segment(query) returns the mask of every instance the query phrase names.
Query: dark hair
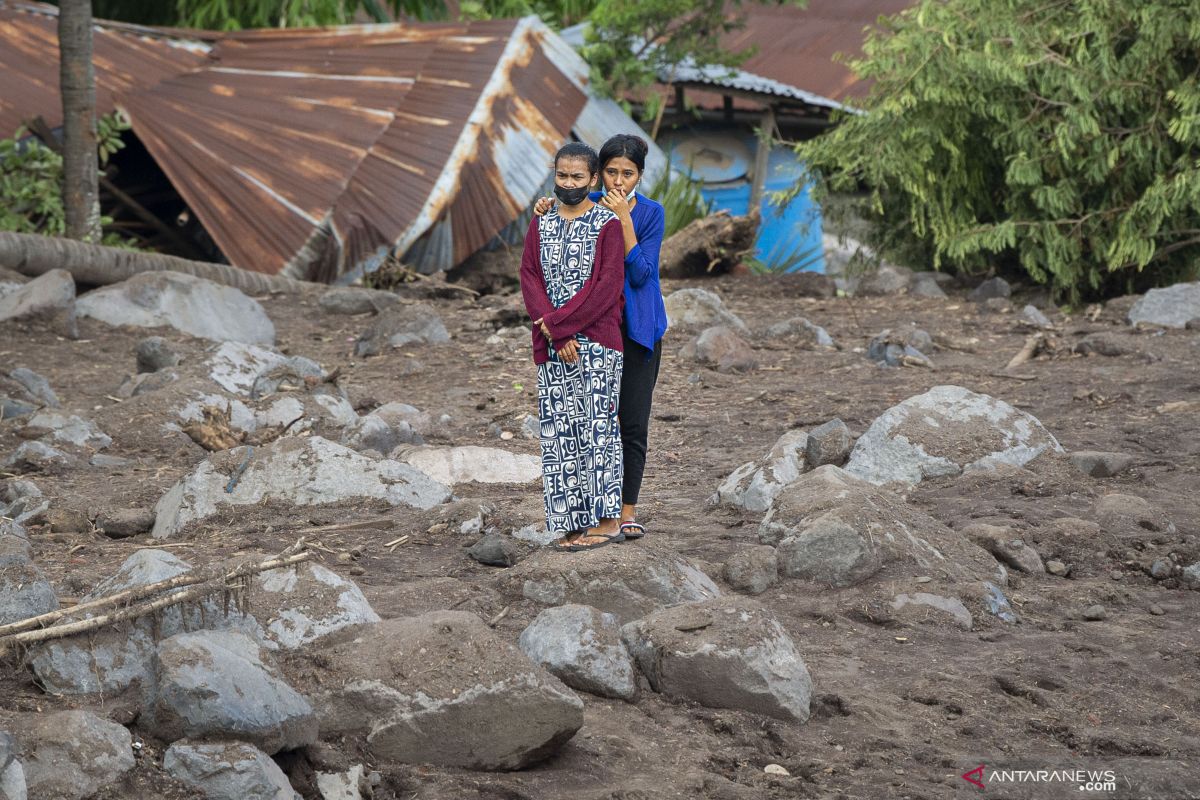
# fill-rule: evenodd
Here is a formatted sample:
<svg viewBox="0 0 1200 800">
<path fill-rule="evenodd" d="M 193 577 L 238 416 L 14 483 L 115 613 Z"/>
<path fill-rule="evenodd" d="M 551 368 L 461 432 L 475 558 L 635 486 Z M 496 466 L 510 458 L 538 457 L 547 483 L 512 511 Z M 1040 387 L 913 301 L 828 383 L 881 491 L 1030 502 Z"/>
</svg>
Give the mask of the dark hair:
<svg viewBox="0 0 1200 800">
<path fill-rule="evenodd" d="M 569 142 L 559 149 L 555 156 L 554 163 L 556 168 L 559 161 L 563 159 L 582 159 L 587 163 L 589 175 L 597 174 L 599 161 L 596 151 L 589 146 L 581 142 Z"/>
<path fill-rule="evenodd" d="M 648 144 L 638 136 L 627 134 L 617 134 L 608 139 L 601 148 L 598 158 L 603 169 L 613 158 L 624 157 L 633 162 L 640 172 L 645 172 L 645 161 L 648 150 Z"/>
</svg>

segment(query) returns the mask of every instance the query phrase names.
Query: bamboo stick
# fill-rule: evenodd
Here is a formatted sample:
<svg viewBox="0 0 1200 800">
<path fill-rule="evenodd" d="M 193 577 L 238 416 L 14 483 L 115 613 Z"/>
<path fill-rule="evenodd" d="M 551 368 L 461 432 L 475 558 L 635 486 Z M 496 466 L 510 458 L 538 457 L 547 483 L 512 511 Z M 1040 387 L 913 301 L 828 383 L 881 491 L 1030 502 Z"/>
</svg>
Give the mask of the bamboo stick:
<svg viewBox="0 0 1200 800">
<path fill-rule="evenodd" d="M 170 579 L 133 588 L 70 607 L 0 626 L 0 649 L 5 645 L 4 640 L 28 630 L 36 628 L 47 630 L 46 626 L 84 611 L 113 607 L 125 603 L 139 600 L 164 591 L 200 584 L 213 583 L 219 580 L 223 583 L 263 571 L 291 566 L 312 559 L 313 553 L 295 553 L 304 545 L 301 539 L 278 556 L 263 562 L 241 564 L 223 575 L 208 573 L 180 575 Z"/>
</svg>

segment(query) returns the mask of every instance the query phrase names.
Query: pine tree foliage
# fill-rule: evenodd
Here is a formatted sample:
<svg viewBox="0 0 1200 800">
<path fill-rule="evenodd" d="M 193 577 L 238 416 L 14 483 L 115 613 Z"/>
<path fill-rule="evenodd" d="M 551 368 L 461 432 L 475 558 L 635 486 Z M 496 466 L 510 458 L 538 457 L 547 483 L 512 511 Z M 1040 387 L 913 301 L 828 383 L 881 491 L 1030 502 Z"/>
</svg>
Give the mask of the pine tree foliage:
<svg viewBox="0 0 1200 800">
<path fill-rule="evenodd" d="M 1100 0 L 922 0 L 916 6 L 888 20 L 866 40 L 865 57 L 850 64 L 859 75 L 876 81 L 862 115 L 846 115 L 835 129 L 797 148 L 819 177 L 819 193 L 867 190 L 865 213 L 871 223 L 873 243 L 889 254 L 924 255 L 939 267 L 1019 269 L 1071 300 L 1196 277 L 1200 258 L 1200 4 L 1190 0 L 1144 0 L 1132 4 Z"/>
</svg>

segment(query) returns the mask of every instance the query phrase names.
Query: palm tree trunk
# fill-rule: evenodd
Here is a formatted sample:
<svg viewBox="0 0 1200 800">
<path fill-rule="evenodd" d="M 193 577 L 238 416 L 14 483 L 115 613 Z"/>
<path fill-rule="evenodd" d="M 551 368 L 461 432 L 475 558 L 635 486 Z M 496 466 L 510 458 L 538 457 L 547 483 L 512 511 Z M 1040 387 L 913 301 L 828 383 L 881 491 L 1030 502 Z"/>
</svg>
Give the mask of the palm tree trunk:
<svg viewBox="0 0 1200 800">
<path fill-rule="evenodd" d="M 171 271 L 187 274 L 239 289 L 249 294 L 264 294 L 272 292 L 291 293 L 308 289 L 325 290 L 328 286 L 240 269 L 229 265 L 194 261 L 162 254 L 137 251 L 79 242 L 70 239 L 28 234 L 0 232 L 0 266 L 34 278 L 54 269 L 66 269 L 79 284 L 105 285 L 123 281 L 140 272 L 153 271 Z"/>
<path fill-rule="evenodd" d="M 71 238 L 98 243 L 102 237 L 99 204 L 94 72 L 92 61 L 92 21 L 91 0 L 60 0 L 58 31 L 60 54 L 60 91 L 63 107 L 63 198 L 67 235 Z"/>
</svg>

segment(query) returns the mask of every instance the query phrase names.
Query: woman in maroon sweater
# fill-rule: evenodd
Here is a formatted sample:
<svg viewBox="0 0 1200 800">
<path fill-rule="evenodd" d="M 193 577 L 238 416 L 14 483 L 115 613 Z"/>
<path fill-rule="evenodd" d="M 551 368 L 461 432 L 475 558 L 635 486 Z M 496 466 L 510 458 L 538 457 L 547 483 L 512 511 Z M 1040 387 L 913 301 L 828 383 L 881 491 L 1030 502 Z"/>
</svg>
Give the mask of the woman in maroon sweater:
<svg viewBox="0 0 1200 800">
<path fill-rule="evenodd" d="M 614 213 L 588 199 L 588 191 L 597 179 L 598 159 L 594 150 L 581 143 L 569 143 L 555 157 L 555 193 L 560 203 L 554 210 L 531 221 L 525 242 L 520 276 L 523 298 L 532 322 L 533 353 L 538 372 L 538 400 L 547 530 L 561 535 L 557 547 L 566 550 L 588 550 L 625 539 L 619 528 L 622 497 L 622 447 L 617 416 L 623 360 L 620 321 L 624 298 L 624 248 L 621 225 Z"/>
</svg>

